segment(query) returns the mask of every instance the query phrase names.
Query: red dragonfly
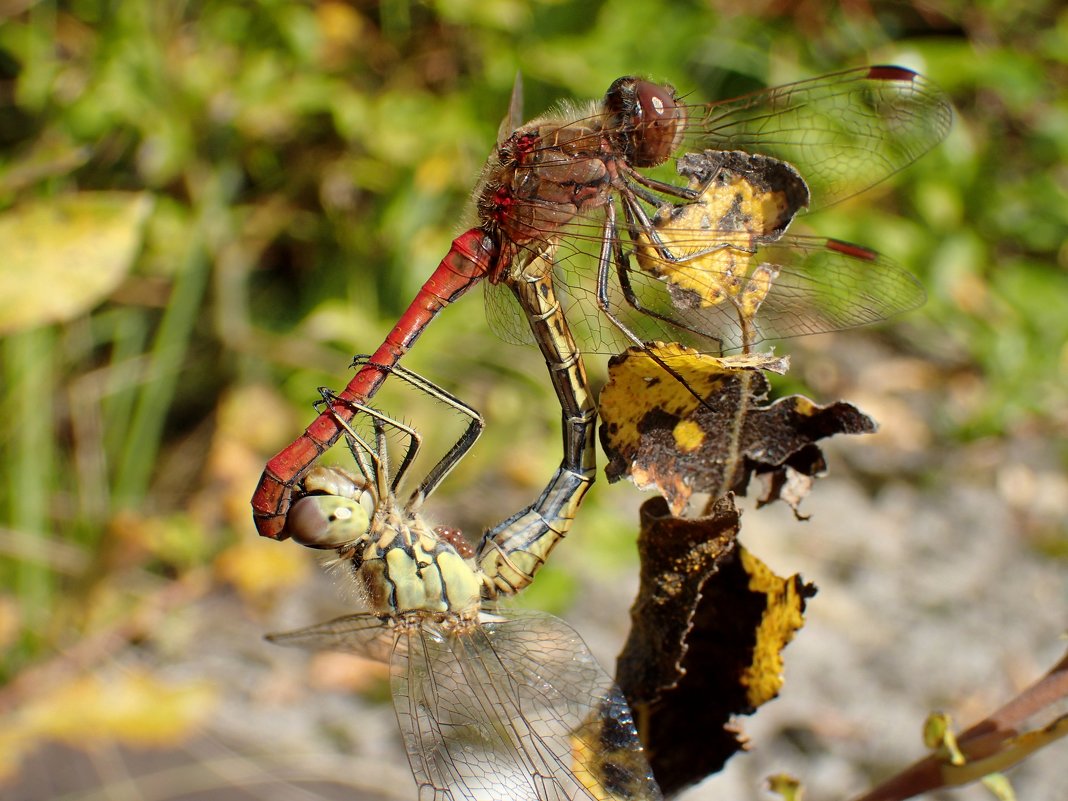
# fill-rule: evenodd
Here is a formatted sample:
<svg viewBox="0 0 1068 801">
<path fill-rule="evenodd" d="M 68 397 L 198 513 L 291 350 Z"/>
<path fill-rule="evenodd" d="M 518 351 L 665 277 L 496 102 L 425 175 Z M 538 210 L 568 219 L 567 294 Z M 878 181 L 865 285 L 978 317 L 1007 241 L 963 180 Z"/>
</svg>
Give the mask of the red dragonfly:
<svg viewBox="0 0 1068 801">
<path fill-rule="evenodd" d="M 555 277 L 564 304 L 580 306 L 587 349 L 614 353 L 620 346 L 655 339 L 704 343 L 705 350 L 750 346 L 763 339 L 841 329 L 880 320 L 923 303 L 923 289 L 909 274 L 868 249 L 832 240 L 785 235 L 790 218 L 802 207 L 821 208 L 863 191 L 909 165 L 944 138 L 951 124 L 951 109 L 943 94 L 921 75 L 900 66 L 877 66 L 854 69 L 710 104 L 687 104 L 671 87 L 632 77 L 616 79 L 601 102 L 565 107 L 520 126 L 518 81 L 509 117 L 475 194 L 480 225 L 460 235 L 376 353 L 299 438 L 269 461 L 251 502 L 260 534 L 283 539 L 292 490 L 320 455 L 343 434 L 339 422 L 352 418 L 351 403 L 367 401 L 438 312 L 484 278 L 517 296 L 520 314 L 506 313 L 491 295 L 490 324 L 508 340 L 529 339 L 514 321 L 525 319 L 551 367 L 565 411 L 565 469 L 582 470 L 578 460 L 595 421 L 587 398 L 577 403 L 574 382 L 560 379 L 575 358 L 566 320 L 558 305 L 533 311 L 531 286 L 551 291 Z M 739 214 L 704 214 L 688 228 L 688 209 L 711 206 L 730 169 L 708 167 L 710 150 L 767 156 L 803 177 L 803 189 L 789 195 L 778 223 L 741 243 L 738 227 L 709 228 L 708 219 L 737 221 Z M 732 273 L 758 260 L 759 303 L 753 303 L 748 288 L 756 279 Z M 724 250 L 746 256 L 707 265 L 706 256 Z M 669 171 L 673 156 L 686 185 Z M 686 156 L 705 158 L 702 166 L 687 161 Z M 682 264 L 686 279 L 674 278 Z"/>
</svg>

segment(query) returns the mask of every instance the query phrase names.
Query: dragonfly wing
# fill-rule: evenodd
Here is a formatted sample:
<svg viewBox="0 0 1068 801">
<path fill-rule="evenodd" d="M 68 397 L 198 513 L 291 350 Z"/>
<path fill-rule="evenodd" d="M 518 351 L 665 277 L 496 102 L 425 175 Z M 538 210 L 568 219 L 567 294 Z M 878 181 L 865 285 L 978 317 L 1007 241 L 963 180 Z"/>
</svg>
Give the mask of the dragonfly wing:
<svg viewBox="0 0 1068 801">
<path fill-rule="evenodd" d="M 521 264 L 510 280 L 521 281 L 526 273 L 552 271 L 556 295 L 578 347 L 582 352 L 615 354 L 634 344 L 600 313 L 597 286 L 598 263 L 604 237 L 604 211 L 595 209 L 587 213 L 578 214 L 550 238 L 534 241 L 517 250 L 516 263 Z M 486 285 L 487 315 L 491 327 L 499 337 L 513 344 L 534 344 L 534 339 L 521 307 L 505 284 Z M 643 340 L 674 339 L 677 332 L 660 322 L 634 312 L 627 305 L 610 279 L 608 283 L 608 307 L 625 318 L 629 328 Z"/>
<path fill-rule="evenodd" d="M 655 250 L 639 231 L 620 246 L 625 255 L 623 266 L 615 262 L 610 266 L 603 295 L 599 297 L 597 282 L 600 221 L 593 215 L 576 217 L 556 247 L 553 271 L 555 291 L 580 350 L 592 353 L 616 353 L 633 344 L 601 311 L 602 306 L 640 341 L 680 342 L 702 352 L 719 353 L 769 340 L 836 331 L 874 323 L 919 307 L 925 301 L 925 290 L 915 277 L 888 258 L 866 248 L 832 239 L 784 234 L 770 242 L 746 232 L 683 225 L 669 215 L 655 225 L 663 247 Z M 496 334 L 513 343 L 530 343 L 530 331 L 510 290 L 502 284 L 487 289 L 491 294 L 487 308 Z"/>
<path fill-rule="evenodd" d="M 377 617 L 369 614 L 358 614 L 343 617 L 295 631 L 267 635 L 267 639 L 276 644 L 310 650 L 332 650 L 351 653 L 385 663 L 389 663 L 394 644 L 394 629 Z"/>
<path fill-rule="evenodd" d="M 538 633 L 517 631 L 515 619 L 482 627 L 473 624 L 461 630 L 443 631 L 432 625 L 410 628 L 392 660 L 393 692 L 398 719 L 422 801 L 554 801 L 610 798 L 594 781 L 589 762 L 604 752 L 591 746 L 584 750 L 575 737 L 592 713 L 601 709 L 606 697 L 600 686 L 612 684 L 594 662 L 576 635 L 559 621 Z M 653 783 L 642 758 L 647 783 Z M 659 798 L 650 794 L 635 798 Z"/>
<path fill-rule="evenodd" d="M 867 189 L 915 161 L 945 137 L 952 123 L 952 109 L 945 95 L 934 84 L 911 70 L 899 67 L 878 66 L 855 69 L 761 91 L 732 100 L 690 107 L 684 150 L 740 150 L 772 156 L 795 165 L 812 190 L 813 207 L 825 207 Z"/>
<path fill-rule="evenodd" d="M 878 322 L 922 305 L 926 294 L 918 280 L 891 260 L 866 248 L 832 239 L 787 235 L 773 242 L 761 244 L 740 240 L 737 233 L 665 227 L 658 229 L 669 250 L 659 253 L 638 242 L 626 268 L 618 272 L 619 287 L 628 286 L 626 294 L 616 287 L 612 301 L 621 305 L 617 315 L 642 327 L 641 316 L 677 333 L 661 339 L 683 342 L 701 350 L 716 349 L 727 350 L 762 341 L 835 331 Z"/>
<path fill-rule="evenodd" d="M 500 339 L 511 344 L 526 345 L 534 344 L 534 340 L 530 327 L 518 302 L 507 284 L 503 282 L 495 284 L 488 281 L 482 281 L 487 321 L 491 329 Z"/>
<path fill-rule="evenodd" d="M 914 276 L 886 257 L 862 247 L 831 239 L 793 237 L 765 246 L 757 251 L 754 260 L 760 264 L 773 266 L 778 272 L 759 308 L 756 319 L 761 339 L 776 339 L 846 329 L 875 323 L 922 306 L 926 298 L 924 287 Z"/>
<path fill-rule="evenodd" d="M 496 659 L 492 673 L 507 677 L 517 694 L 521 711 L 534 737 L 554 745 L 554 752 L 594 797 L 651 801 L 662 798 L 639 741 L 630 710 L 621 692 L 597 662 L 580 636 L 566 622 L 542 612 L 511 612 L 482 624 Z"/>
<path fill-rule="evenodd" d="M 520 711 L 518 692 L 513 682 L 492 664 L 496 659 L 483 631 L 473 623 L 461 632 L 447 633 L 428 623 L 403 633 L 391 663 L 393 697 L 398 720 L 421 801 L 557 801 L 584 796 L 551 749 L 539 741 L 531 741 L 529 729 Z"/>
<path fill-rule="evenodd" d="M 523 83 L 521 71 L 517 71 L 512 90 L 508 112 L 499 125 L 497 140 L 498 146 L 504 141 L 523 124 Z"/>
</svg>

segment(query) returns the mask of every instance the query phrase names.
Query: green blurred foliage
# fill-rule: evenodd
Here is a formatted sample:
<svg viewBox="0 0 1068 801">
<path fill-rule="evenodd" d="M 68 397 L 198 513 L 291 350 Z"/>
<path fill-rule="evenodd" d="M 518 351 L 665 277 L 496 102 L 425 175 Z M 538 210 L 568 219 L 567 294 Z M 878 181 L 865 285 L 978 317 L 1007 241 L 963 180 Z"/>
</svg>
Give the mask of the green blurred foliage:
<svg viewBox="0 0 1068 801">
<path fill-rule="evenodd" d="M 305 3 L 285 1 L 125 3 L 81 1 L 8 4 L 0 34 L 0 208 L 84 190 L 144 190 L 156 198 L 143 249 L 132 273 L 106 302 L 74 320 L 19 333 L 3 342 L 3 479 L 0 500 L 5 529 L 0 581 L 15 610 L 16 626 L 1 629 L 9 674 L 87 620 L 53 612 L 69 588 L 77 595 L 131 562 L 155 576 L 186 576 L 253 532 L 247 502 L 263 462 L 308 423 L 317 385 L 341 386 L 351 353 L 373 350 L 464 225 L 467 202 L 519 70 L 525 76 L 527 117 L 562 98 L 597 98 L 619 74 L 642 73 L 709 100 L 864 63 L 899 63 L 924 72 L 950 92 L 959 113 L 948 142 L 884 187 L 806 221 L 816 230 L 877 247 L 924 277 L 931 302 L 902 327 L 902 347 L 936 361 L 949 377 L 972 376 L 980 389 L 934 424 L 941 439 L 1007 435 L 1018 426 L 1051 432 L 1062 422 L 1068 335 L 1068 13 L 1055 4 L 958 3 L 933 12 L 926 4 L 760 3 L 744 13 L 731 3 L 629 4 L 523 0 L 472 2 Z M 442 491 L 443 515 L 472 532 L 530 502 L 558 461 L 557 406 L 537 353 L 495 341 L 471 298 L 436 322 L 406 362 L 485 412 L 489 426 L 484 441 Z M 619 552 L 615 532 L 625 522 L 615 489 L 583 510 L 593 551 Z M 402 393 L 384 396 L 381 406 L 429 431 L 430 448 L 446 449 L 453 430 Z M 55 556 L 72 543 L 85 552 L 81 561 Z M 139 527 L 157 531 L 152 543 L 128 534 Z"/>
</svg>

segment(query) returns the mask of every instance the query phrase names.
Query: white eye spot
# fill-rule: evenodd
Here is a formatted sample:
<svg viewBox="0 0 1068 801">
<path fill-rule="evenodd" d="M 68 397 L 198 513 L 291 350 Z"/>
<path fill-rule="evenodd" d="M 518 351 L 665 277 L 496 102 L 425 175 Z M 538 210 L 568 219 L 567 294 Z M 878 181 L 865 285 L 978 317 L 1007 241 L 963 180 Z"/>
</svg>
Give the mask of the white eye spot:
<svg viewBox="0 0 1068 801">
<path fill-rule="evenodd" d="M 654 95 L 651 99 L 652 106 L 657 115 L 663 116 L 665 106 L 663 100 L 658 96 Z"/>
<path fill-rule="evenodd" d="M 352 510 L 346 507 L 338 507 L 333 514 L 333 520 L 344 521 L 351 519 L 353 515 Z"/>
</svg>

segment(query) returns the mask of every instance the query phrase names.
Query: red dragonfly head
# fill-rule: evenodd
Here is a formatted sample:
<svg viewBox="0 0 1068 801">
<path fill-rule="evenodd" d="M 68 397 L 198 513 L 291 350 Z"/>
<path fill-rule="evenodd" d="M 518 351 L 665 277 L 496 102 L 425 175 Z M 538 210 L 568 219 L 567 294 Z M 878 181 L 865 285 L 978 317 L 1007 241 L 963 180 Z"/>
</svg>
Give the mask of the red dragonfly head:
<svg viewBox="0 0 1068 801">
<path fill-rule="evenodd" d="M 623 149 L 630 164 L 636 167 L 654 167 L 664 163 L 681 144 L 687 118 L 686 108 L 678 102 L 674 87 L 667 85 L 660 85 L 632 76 L 625 76 L 613 82 L 605 96 L 605 108 L 614 119 L 609 126 L 619 137 L 618 145 Z"/>
</svg>

